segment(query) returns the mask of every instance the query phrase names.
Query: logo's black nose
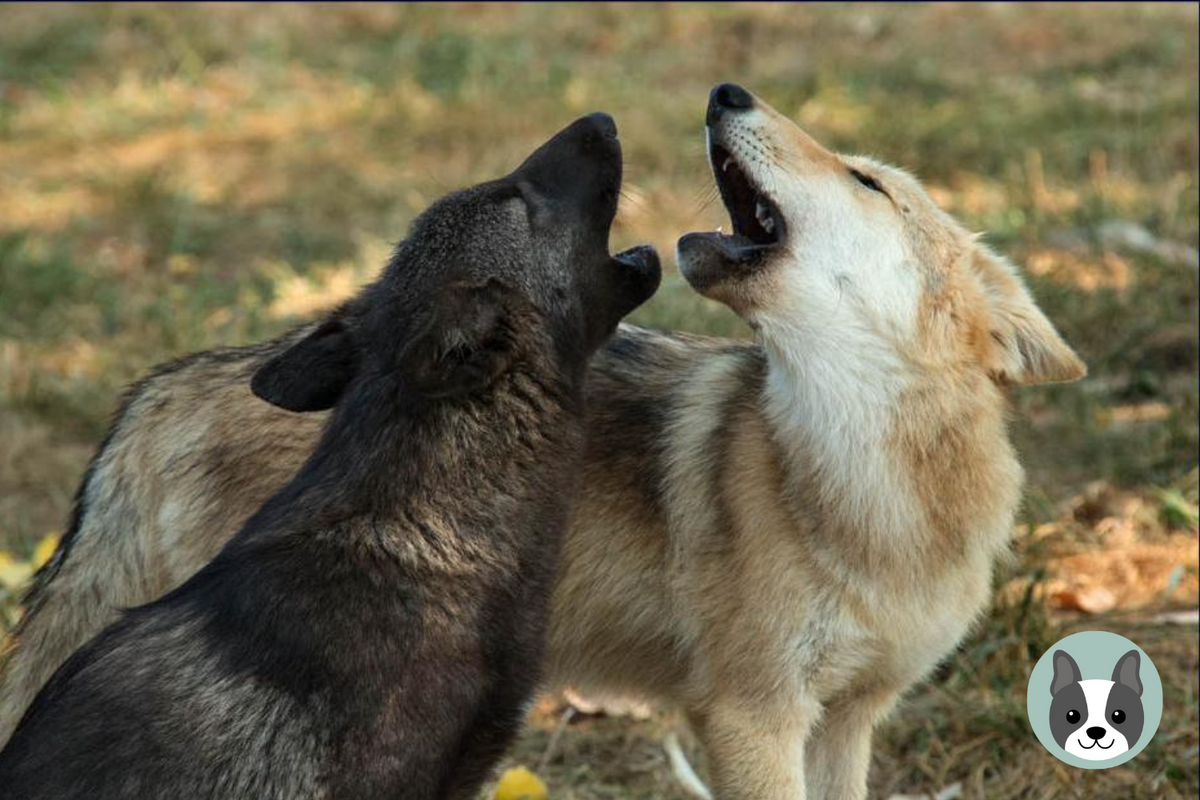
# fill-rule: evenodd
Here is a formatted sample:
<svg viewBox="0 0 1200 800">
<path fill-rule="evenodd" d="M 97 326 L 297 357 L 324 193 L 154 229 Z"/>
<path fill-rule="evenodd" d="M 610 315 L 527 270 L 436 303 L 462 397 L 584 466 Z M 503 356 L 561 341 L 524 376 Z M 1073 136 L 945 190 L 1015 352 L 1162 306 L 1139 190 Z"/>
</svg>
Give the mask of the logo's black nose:
<svg viewBox="0 0 1200 800">
<path fill-rule="evenodd" d="M 1104 737 L 1106 733 L 1105 729 L 1097 726 L 1086 728 L 1086 733 L 1089 738 L 1098 741 Z"/>
<path fill-rule="evenodd" d="M 706 116 L 706 124 L 712 124 L 718 120 L 723 113 L 731 111 L 743 111 L 752 108 L 754 104 L 753 96 L 743 88 L 735 84 L 725 83 L 717 86 L 711 91 Z"/>
</svg>

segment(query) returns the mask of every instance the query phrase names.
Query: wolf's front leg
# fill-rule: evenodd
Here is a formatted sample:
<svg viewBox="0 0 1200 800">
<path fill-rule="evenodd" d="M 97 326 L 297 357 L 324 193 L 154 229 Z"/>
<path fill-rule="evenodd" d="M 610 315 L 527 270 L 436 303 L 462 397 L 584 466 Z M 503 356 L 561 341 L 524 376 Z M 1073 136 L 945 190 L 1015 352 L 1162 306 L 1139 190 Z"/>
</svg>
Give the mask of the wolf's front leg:
<svg viewBox="0 0 1200 800">
<path fill-rule="evenodd" d="M 816 709 L 793 707 L 786 712 L 777 706 L 770 709 L 728 701 L 690 715 L 692 725 L 704 746 L 709 766 L 710 784 L 715 800 L 805 800 L 804 756 L 805 742 L 817 715 Z"/>
<path fill-rule="evenodd" d="M 873 731 L 875 726 L 891 709 L 898 695 L 890 691 L 877 691 L 865 693 L 828 704 L 820 723 L 813 731 L 805 751 L 808 795 L 809 800 L 865 800 Z"/>
</svg>

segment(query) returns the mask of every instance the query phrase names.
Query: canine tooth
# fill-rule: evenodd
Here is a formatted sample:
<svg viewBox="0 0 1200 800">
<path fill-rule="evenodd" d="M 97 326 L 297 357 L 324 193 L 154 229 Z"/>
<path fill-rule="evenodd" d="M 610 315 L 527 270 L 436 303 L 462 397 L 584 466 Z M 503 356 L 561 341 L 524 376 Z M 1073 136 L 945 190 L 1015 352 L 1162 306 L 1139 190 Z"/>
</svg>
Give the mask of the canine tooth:
<svg viewBox="0 0 1200 800">
<path fill-rule="evenodd" d="M 732 157 L 727 157 L 722 166 L 722 172 L 727 172 L 729 167 L 734 163 Z"/>
<path fill-rule="evenodd" d="M 769 208 L 759 199 L 756 204 L 755 215 L 756 219 L 767 232 L 771 232 L 774 222 Z"/>
</svg>

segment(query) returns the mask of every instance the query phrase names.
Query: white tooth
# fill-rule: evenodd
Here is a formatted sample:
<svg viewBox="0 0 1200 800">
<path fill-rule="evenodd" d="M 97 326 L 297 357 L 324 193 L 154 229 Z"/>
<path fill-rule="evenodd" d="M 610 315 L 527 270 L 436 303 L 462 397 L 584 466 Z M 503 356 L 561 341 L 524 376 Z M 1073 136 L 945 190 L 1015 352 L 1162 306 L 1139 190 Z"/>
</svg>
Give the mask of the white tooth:
<svg viewBox="0 0 1200 800">
<path fill-rule="evenodd" d="M 722 172 L 726 172 L 733 163 L 732 157 L 728 157 L 725 161 L 722 166 Z"/>
<path fill-rule="evenodd" d="M 766 205 L 759 199 L 756 204 L 755 215 L 760 224 L 766 226 L 766 221 L 770 219 L 770 212 Z"/>
<path fill-rule="evenodd" d="M 760 221 L 764 229 L 768 234 L 773 233 L 774 223 L 773 218 L 769 217 L 767 219 Z"/>
</svg>

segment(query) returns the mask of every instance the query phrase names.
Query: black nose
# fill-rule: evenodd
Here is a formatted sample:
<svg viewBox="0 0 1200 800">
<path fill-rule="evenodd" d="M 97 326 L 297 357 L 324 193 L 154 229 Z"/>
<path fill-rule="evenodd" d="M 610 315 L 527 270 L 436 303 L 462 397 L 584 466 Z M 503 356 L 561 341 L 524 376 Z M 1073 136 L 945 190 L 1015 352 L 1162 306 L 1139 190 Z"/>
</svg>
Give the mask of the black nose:
<svg viewBox="0 0 1200 800">
<path fill-rule="evenodd" d="M 615 121 L 609 114 L 602 112 L 595 112 L 586 116 L 584 120 L 600 134 L 609 138 L 615 138 L 617 135 L 617 127 Z"/>
<path fill-rule="evenodd" d="M 747 91 L 736 84 L 724 83 L 717 86 L 711 91 L 706 116 L 706 123 L 711 125 L 718 120 L 723 113 L 730 111 L 740 111 L 752 108 L 754 103 L 753 96 Z"/>
<path fill-rule="evenodd" d="M 1106 732 L 1104 728 L 1096 726 L 1086 728 L 1086 733 L 1089 738 L 1097 741 L 1105 737 Z"/>
</svg>

